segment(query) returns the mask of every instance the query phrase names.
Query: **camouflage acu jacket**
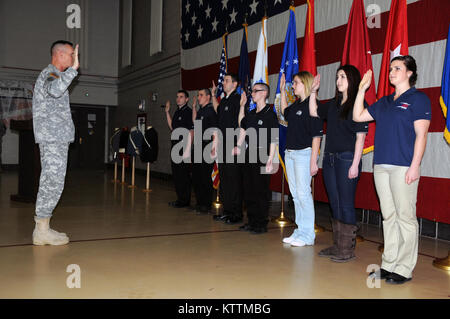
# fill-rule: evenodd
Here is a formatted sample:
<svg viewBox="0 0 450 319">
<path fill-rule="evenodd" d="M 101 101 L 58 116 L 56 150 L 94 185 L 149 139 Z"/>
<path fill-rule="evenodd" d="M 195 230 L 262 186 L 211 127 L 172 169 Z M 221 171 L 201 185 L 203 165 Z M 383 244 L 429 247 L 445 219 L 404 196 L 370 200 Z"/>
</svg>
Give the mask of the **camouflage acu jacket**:
<svg viewBox="0 0 450 319">
<path fill-rule="evenodd" d="M 64 72 L 59 71 L 56 67 L 50 64 L 40 74 L 36 81 L 33 96 L 33 105 L 32 109 L 34 133 L 36 143 L 73 142 L 75 131 L 70 108 L 68 88 L 72 81 L 78 74 L 76 70 L 70 67 Z"/>
</svg>

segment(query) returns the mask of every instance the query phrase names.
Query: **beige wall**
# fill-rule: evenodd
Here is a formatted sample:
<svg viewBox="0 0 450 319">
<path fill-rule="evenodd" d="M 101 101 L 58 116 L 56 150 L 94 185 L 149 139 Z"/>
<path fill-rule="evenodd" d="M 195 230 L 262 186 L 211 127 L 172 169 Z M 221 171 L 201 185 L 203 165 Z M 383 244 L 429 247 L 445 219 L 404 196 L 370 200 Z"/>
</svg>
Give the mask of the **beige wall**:
<svg viewBox="0 0 450 319">
<path fill-rule="evenodd" d="M 50 63 L 49 47 L 56 39 L 68 39 L 68 28 L 65 21 L 69 15 L 66 11 L 66 6 L 71 3 L 80 3 L 81 10 L 86 14 L 86 19 L 82 21 L 80 33 L 85 34 L 85 48 L 80 48 L 81 54 L 80 59 L 88 59 L 87 67 L 80 68 L 80 76 L 77 84 L 73 86 L 71 99 L 74 103 L 102 105 L 117 105 L 118 56 L 119 0 L 75 0 L 71 1 L 59 0 L 41 0 L 37 1 L 21 0 L 1 0 L 0 5 L 0 56 L 0 78 L 4 78 L 34 82 L 40 71 Z"/>
<path fill-rule="evenodd" d="M 85 37 L 80 59 L 88 59 L 87 67 L 80 68 L 80 75 L 71 89 L 71 102 L 79 104 L 114 106 L 118 105 L 117 86 L 118 81 L 119 19 L 119 10 L 120 0 L 41 0 L 37 1 L 23 0 L 0 0 L 0 79 L 8 79 L 25 81 L 33 83 L 42 69 L 50 63 L 49 47 L 56 39 L 70 39 L 66 21 L 70 14 L 66 12 L 67 5 L 73 3 L 79 3 L 82 11 L 81 30 Z M 18 134 L 8 130 L 7 134 L 4 138 L 2 157 L 4 164 L 18 164 Z"/>
</svg>

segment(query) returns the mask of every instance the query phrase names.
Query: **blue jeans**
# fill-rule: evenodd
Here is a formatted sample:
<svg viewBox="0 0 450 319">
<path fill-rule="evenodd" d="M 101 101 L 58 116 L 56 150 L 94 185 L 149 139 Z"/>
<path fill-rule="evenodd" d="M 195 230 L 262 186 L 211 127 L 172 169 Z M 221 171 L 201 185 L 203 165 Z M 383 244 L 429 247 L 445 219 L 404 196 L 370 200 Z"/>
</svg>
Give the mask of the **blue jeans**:
<svg viewBox="0 0 450 319">
<path fill-rule="evenodd" d="M 314 244 L 315 237 L 314 224 L 315 213 L 314 208 L 314 204 L 311 192 L 310 157 L 311 159 L 311 148 L 308 148 L 300 150 L 285 150 L 285 161 L 289 187 L 295 206 L 295 222 L 298 227 L 294 233 L 297 238 L 309 245 Z"/>
<path fill-rule="evenodd" d="M 348 152 L 332 153 L 325 153 L 323 161 L 323 175 L 330 205 L 332 210 L 333 218 L 343 223 L 347 224 L 356 225 L 356 221 L 354 204 L 357 185 L 361 171 L 362 165 L 360 160 L 359 167 L 358 177 L 351 179 L 348 178 L 348 173 L 353 161 L 354 153 L 349 151 Z"/>
</svg>

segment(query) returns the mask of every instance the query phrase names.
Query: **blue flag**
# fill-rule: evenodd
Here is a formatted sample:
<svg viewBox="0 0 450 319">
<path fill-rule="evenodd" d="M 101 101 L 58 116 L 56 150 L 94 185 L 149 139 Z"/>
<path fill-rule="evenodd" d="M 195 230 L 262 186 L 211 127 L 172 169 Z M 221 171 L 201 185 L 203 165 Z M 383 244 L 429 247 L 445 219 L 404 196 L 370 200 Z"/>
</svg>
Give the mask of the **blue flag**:
<svg viewBox="0 0 450 319">
<path fill-rule="evenodd" d="M 294 7 L 290 7 L 290 16 L 287 30 L 285 40 L 279 75 L 278 80 L 274 108 L 277 114 L 279 122 L 279 151 L 280 161 L 283 167 L 284 173 L 286 174 L 284 163 L 284 156 L 286 144 L 286 139 L 287 123 L 281 113 L 281 93 L 286 94 L 288 103 L 288 105 L 295 102 L 295 96 L 292 87 L 293 76 L 298 73 L 299 67 L 297 44 L 296 30 L 295 11 Z M 286 92 L 280 92 L 280 80 L 283 73 L 286 78 Z"/>
<path fill-rule="evenodd" d="M 450 104 L 450 25 L 449 30 L 447 41 L 443 72 L 441 88 L 440 104 L 444 114 L 444 117 L 446 117 L 446 123 L 444 133 L 444 137 L 446 141 L 450 144 L 450 117 L 447 111 Z"/>
</svg>

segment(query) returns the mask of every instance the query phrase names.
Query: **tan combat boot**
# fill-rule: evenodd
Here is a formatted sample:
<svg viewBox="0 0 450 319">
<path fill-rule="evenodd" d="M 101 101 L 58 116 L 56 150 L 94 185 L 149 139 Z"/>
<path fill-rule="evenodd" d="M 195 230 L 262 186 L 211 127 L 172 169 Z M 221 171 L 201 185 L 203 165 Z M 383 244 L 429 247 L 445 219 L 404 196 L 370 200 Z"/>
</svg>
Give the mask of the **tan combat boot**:
<svg viewBox="0 0 450 319">
<path fill-rule="evenodd" d="M 66 234 L 57 232 L 49 228 L 49 224 L 50 218 L 39 218 L 35 217 L 36 226 L 33 232 L 33 245 L 64 245 L 68 243 L 69 239 Z"/>
</svg>

